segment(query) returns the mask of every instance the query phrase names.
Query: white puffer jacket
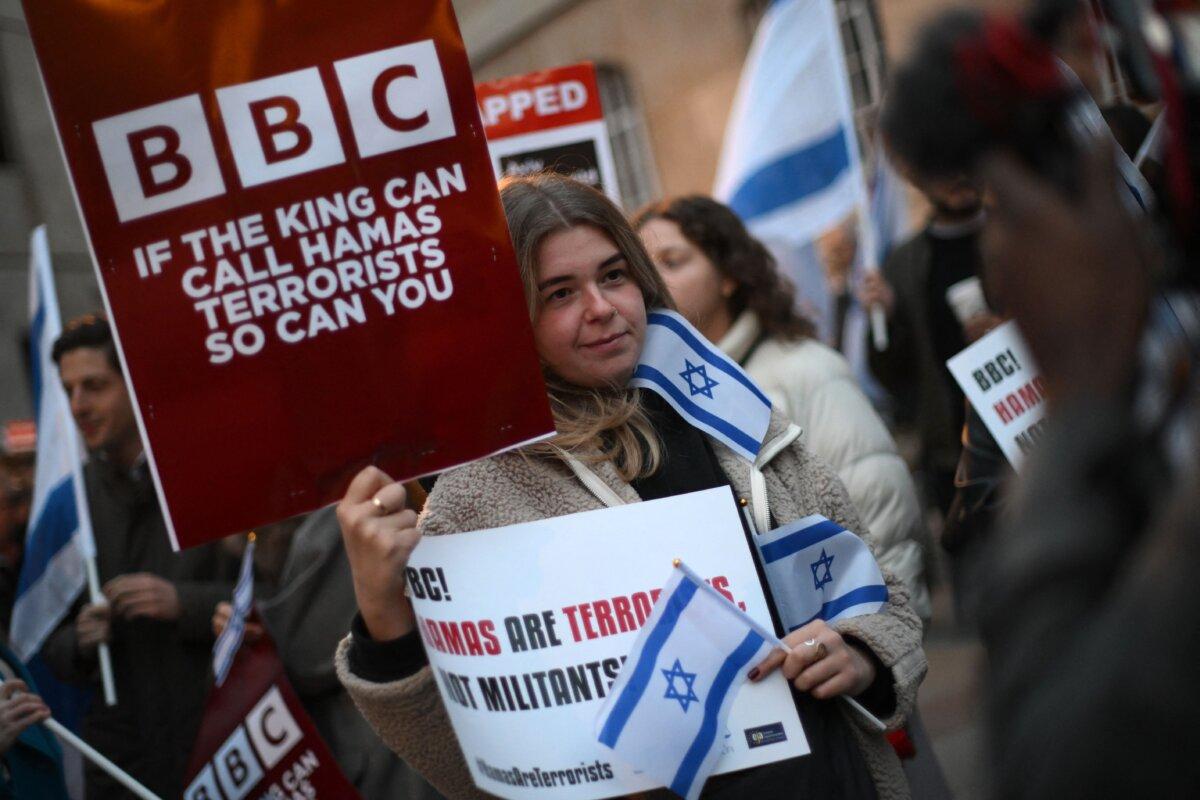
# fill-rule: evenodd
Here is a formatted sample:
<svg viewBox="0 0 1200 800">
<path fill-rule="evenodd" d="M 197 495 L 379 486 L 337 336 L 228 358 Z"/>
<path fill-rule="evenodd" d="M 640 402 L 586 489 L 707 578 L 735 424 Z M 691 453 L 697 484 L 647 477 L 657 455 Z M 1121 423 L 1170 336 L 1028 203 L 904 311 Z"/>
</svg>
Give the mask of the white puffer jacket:
<svg viewBox="0 0 1200 800">
<path fill-rule="evenodd" d="M 857 384 L 850 366 L 839 353 L 812 338 L 791 342 L 768 339 L 759 342 L 762 327 L 752 311 L 745 311 L 717 345 L 732 358 L 740 362 L 779 410 L 804 429 L 804 446 L 831 465 L 843 483 L 867 530 L 862 532 L 875 547 L 881 566 L 896 575 L 910 591 L 910 605 L 927 624 L 932 612 L 925 577 L 924 554 L 930 541 L 912 479 L 885 425 Z"/>
</svg>

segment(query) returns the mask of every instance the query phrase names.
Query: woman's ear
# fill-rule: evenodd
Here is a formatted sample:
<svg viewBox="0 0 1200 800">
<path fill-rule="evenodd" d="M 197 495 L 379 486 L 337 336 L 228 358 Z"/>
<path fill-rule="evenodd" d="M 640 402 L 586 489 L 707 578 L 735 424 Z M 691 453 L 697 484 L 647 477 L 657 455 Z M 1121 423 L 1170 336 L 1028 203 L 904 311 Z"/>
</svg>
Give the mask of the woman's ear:
<svg viewBox="0 0 1200 800">
<path fill-rule="evenodd" d="M 726 300 L 730 300 L 738 288 L 738 283 L 733 277 L 723 277 L 720 284 L 720 292 L 722 297 Z"/>
</svg>

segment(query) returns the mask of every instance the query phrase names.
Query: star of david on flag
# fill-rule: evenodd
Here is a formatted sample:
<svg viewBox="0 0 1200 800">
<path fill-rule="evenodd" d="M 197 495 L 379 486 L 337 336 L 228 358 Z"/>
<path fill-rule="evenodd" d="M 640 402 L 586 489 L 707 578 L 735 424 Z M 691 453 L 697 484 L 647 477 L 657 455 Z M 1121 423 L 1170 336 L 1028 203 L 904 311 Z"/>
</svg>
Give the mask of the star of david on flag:
<svg viewBox="0 0 1200 800">
<path fill-rule="evenodd" d="M 645 346 L 630 385 L 648 389 L 660 395 L 689 423 L 719 440 L 750 461 L 756 460 L 770 422 L 771 402 L 738 364 L 722 353 L 679 314 L 660 308 L 648 314 Z"/>
<path fill-rule="evenodd" d="M 832 575 L 831 568 L 834 558 L 827 555 L 825 550 L 822 548 L 820 556 L 817 560 L 810 565 L 813 573 L 814 589 L 819 590 L 827 583 L 832 582 Z"/>
<path fill-rule="evenodd" d="M 770 589 L 785 628 L 790 632 L 819 617 L 827 622 L 842 618 L 877 612 L 887 601 L 888 594 L 884 579 L 873 554 L 862 539 L 822 516 L 814 515 L 794 521 L 758 538 L 757 544 Z"/>
<path fill-rule="evenodd" d="M 697 673 L 689 673 L 684 670 L 678 657 L 670 670 L 660 670 L 667 681 L 667 688 L 664 698 L 678 701 L 685 714 L 692 702 L 699 702 L 700 698 L 694 692 L 694 685 Z M 682 693 L 676 685 L 677 678 L 684 687 Z"/>
<path fill-rule="evenodd" d="M 624 761 L 667 786 L 679 796 L 695 800 L 717 763 L 729 710 L 751 667 L 766 657 L 779 640 L 679 562 L 640 633 L 597 718 L 597 739 Z"/>
</svg>

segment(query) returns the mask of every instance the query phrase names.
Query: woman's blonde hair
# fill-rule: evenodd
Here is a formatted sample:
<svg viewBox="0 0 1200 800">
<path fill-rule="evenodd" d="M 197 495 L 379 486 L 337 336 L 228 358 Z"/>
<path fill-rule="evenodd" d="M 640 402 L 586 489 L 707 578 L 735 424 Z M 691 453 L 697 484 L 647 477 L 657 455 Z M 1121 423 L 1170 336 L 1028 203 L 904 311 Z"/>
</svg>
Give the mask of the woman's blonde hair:
<svg viewBox="0 0 1200 800">
<path fill-rule="evenodd" d="M 623 256 L 631 277 L 641 291 L 647 309 L 675 306 L 639 237 L 616 206 L 601 193 L 580 182 L 556 174 L 546 173 L 505 179 L 500 185 L 500 194 L 521 273 L 531 320 L 538 314 L 537 259 L 542 244 L 550 235 L 583 225 L 595 227 L 605 234 Z M 625 481 L 655 473 L 662 459 L 662 445 L 642 405 L 640 390 L 624 386 L 590 389 L 571 384 L 544 366 L 543 371 L 558 435 L 547 444 L 533 449 L 564 450 L 585 462 L 612 461 Z"/>
</svg>

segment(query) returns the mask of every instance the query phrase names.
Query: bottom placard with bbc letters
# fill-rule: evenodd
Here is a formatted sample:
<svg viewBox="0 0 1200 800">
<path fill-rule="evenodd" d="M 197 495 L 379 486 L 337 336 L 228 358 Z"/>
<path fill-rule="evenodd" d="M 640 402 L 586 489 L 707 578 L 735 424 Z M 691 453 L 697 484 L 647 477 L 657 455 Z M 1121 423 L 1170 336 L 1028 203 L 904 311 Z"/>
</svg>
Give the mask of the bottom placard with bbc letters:
<svg viewBox="0 0 1200 800">
<path fill-rule="evenodd" d="M 359 798 L 358 793 L 343 775 L 288 682 L 274 643 L 266 636 L 252 644 L 243 644 L 223 685 L 211 689 L 189 767 L 184 800 L 309 800 Z"/>
</svg>

